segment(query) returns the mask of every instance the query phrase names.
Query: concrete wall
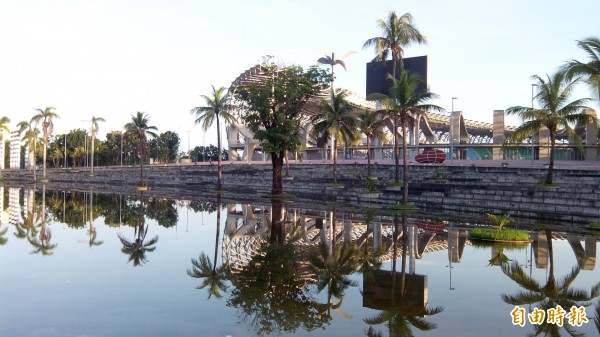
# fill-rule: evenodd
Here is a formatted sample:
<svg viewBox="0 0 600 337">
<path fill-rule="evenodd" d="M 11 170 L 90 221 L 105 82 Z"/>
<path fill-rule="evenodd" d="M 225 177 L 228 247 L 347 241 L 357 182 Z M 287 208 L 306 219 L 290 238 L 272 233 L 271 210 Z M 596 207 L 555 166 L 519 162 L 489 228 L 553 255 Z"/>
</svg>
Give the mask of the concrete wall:
<svg viewBox="0 0 600 337">
<path fill-rule="evenodd" d="M 586 222 L 597 221 L 600 217 L 600 172 L 569 169 L 556 169 L 555 180 L 559 187 L 544 187 L 536 185 L 544 180 L 546 169 L 538 168 L 431 166 L 410 166 L 409 200 L 428 214 L 456 214 L 467 220 L 470 215 L 479 217 L 485 213 L 508 214 L 531 221 L 570 222 Z M 388 211 L 391 205 L 399 203 L 403 194 L 398 187 L 389 187 L 394 171 L 393 165 L 372 165 L 372 172 L 378 177 L 376 184 L 381 193 L 375 198 L 365 193 L 366 164 L 356 164 L 338 165 L 338 181 L 345 186 L 340 188 L 332 186 L 332 165 L 314 164 L 291 164 L 290 172 L 294 179 L 284 181 L 285 192 L 294 196 L 298 202 L 317 203 L 334 202 L 353 207 L 381 208 Z M 157 193 L 164 193 L 174 197 L 181 196 L 214 195 L 217 166 L 183 165 L 179 166 L 151 166 L 144 169 L 146 182 Z M 89 176 L 89 171 L 69 169 L 48 169 L 49 188 L 66 189 L 82 189 L 92 187 L 97 190 L 109 193 L 124 191 L 134 191 L 139 181 L 139 167 L 97 167 L 94 176 Z M 225 164 L 223 170 L 225 195 L 233 199 L 257 199 L 271 191 L 271 165 Z M 31 183 L 31 173 L 25 170 L 4 171 L 4 185 L 21 186 Z"/>
</svg>

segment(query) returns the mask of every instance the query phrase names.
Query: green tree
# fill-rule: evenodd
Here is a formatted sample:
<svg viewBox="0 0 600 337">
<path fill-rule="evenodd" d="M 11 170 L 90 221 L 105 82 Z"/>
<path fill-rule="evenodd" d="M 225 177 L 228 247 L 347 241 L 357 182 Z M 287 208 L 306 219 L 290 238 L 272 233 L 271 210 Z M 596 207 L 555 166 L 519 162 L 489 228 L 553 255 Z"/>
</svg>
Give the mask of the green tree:
<svg viewBox="0 0 600 337">
<path fill-rule="evenodd" d="M 352 107 L 346 99 L 347 92 L 340 90 L 332 97 L 332 102 L 330 103 L 325 100 L 320 101 L 320 114 L 316 115 L 311 119 L 314 126 L 313 130 L 317 139 L 317 146 L 321 147 L 325 147 L 329 139 L 333 139 L 333 182 L 337 184 L 337 156 L 338 142 L 343 142 L 346 146 L 354 141 L 356 137 L 357 122 L 355 117 L 352 113 Z"/>
<path fill-rule="evenodd" d="M 217 143 L 218 153 L 221 153 L 222 146 L 221 141 L 221 135 L 219 118 L 222 117 L 227 122 L 233 122 L 235 119 L 232 113 L 232 106 L 230 103 L 230 97 L 224 86 L 217 89 L 213 85 L 211 96 L 201 95 L 199 96 L 204 100 L 205 106 L 197 107 L 194 108 L 189 112 L 196 117 L 194 124 L 200 124 L 205 132 L 212 126 L 214 121 L 216 121 L 217 127 Z M 217 157 L 218 171 L 217 190 L 222 190 L 222 160 L 221 155 Z"/>
<path fill-rule="evenodd" d="M 586 63 L 575 60 L 570 60 L 565 64 L 564 68 L 567 72 L 567 77 L 572 78 L 575 76 L 582 76 L 590 87 L 597 92 L 599 101 L 600 99 L 600 39 L 595 37 L 590 37 L 581 41 L 577 41 L 578 46 L 585 51 L 589 58 L 589 62 Z"/>
<path fill-rule="evenodd" d="M 391 11 L 386 20 L 380 18 L 377 22 L 382 36 L 370 38 L 363 44 L 363 49 L 374 48 L 376 55 L 372 62 L 379 62 L 387 60 L 390 53 L 393 61 L 392 78 L 398 78 L 397 65 L 402 69 L 403 65 L 402 61 L 404 52 L 404 48 L 414 43 L 426 43 L 426 37 L 422 35 L 413 23 L 413 18 L 410 13 L 406 13 L 398 17 L 395 11 Z"/>
<path fill-rule="evenodd" d="M 538 132 L 544 127 L 548 129 L 550 141 L 550 159 L 545 184 L 553 184 L 556 136 L 560 132 L 566 132 L 569 137 L 579 143 L 579 137 L 573 129 L 572 124 L 584 124 L 591 119 L 597 124 L 597 118 L 584 113 L 588 107 L 584 105 L 591 99 L 585 98 L 570 101 L 570 96 L 578 80 L 569 80 L 563 71 L 558 71 L 552 75 L 547 75 L 545 79 L 537 75 L 532 77 L 536 82 L 538 92 L 534 97 L 540 108 L 513 106 L 507 109 L 507 115 L 518 115 L 523 122 L 507 139 L 519 142 L 533 134 Z"/>
<path fill-rule="evenodd" d="M 93 176 L 94 172 L 94 163 L 95 155 L 94 157 L 95 145 L 95 138 L 97 133 L 99 129 L 99 127 L 98 123 L 100 122 L 104 122 L 107 120 L 103 119 L 105 118 L 92 116 L 91 121 L 91 173 Z"/>
<path fill-rule="evenodd" d="M 149 141 L 151 155 L 158 161 L 164 163 L 171 163 L 176 161 L 179 152 L 180 140 L 179 135 L 176 133 L 171 131 L 167 131 L 162 133 L 157 137 Z"/>
<path fill-rule="evenodd" d="M 358 115 L 358 127 L 366 137 L 367 152 L 368 176 L 371 177 L 371 169 L 370 158 L 371 160 L 370 142 L 374 140 L 377 137 L 383 137 L 383 121 L 379 118 L 379 114 L 376 112 L 372 112 L 367 110 Z"/>
<path fill-rule="evenodd" d="M 403 142 L 403 204 L 406 204 L 408 200 L 408 160 L 407 125 L 411 113 L 421 113 L 427 111 L 444 111 L 444 109 L 436 105 L 425 103 L 428 101 L 439 97 L 427 89 L 416 91 L 422 80 L 417 76 L 408 72 L 403 72 L 398 80 L 390 75 L 387 76 L 393 83 L 389 95 L 377 94 L 371 94 L 368 98 L 382 101 L 385 111 L 388 116 L 393 118 L 392 124 L 394 128 L 393 132 L 394 136 L 394 143 L 398 144 L 397 116 L 400 115 L 400 123 L 402 128 Z M 400 181 L 396 170 L 395 182 Z M 395 164 L 399 166 L 397 154 Z"/>
<path fill-rule="evenodd" d="M 272 194 L 283 194 L 282 175 L 283 162 L 286 151 L 295 152 L 301 145 L 300 130 L 300 124 L 305 117 L 303 110 L 307 102 L 326 88 L 332 78 L 327 73 L 314 67 L 304 71 L 302 67 L 296 66 L 280 67 L 267 61 L 256 68 L 261 72 L 262 81 L 238 84 L 233 90 L 236 100 L 241 102 L 239 112 L 241 118 L 261 143 L 264 151 L 270 154 L 273 171 Z"/>
<path fill-rule="evenodd" d="M 4 141 L 3 136 L 3 135 L 6 131 L 7 134 L 9 131 L 7 124 L 10 123 L 10 119 L 8 117 L 4 116 L 0 117 L 0 142 Z M 2 180 L 2 173 L 0 168 L 0 180 Z M 5 162 L 5 158 L 1 158 L 1 159 L 3 163 Z"/>
<path fill-rule="evenodd" d="M 33 116 L 31 121 L 37 123 L 41 121 L 43 138 L 42 140 L 43 148 L 43 179 L 46 179 L 46 166 L 47 146 L 49 141 L 49 137 L 53 131 L 53 119 L 60 117 L 54 110 L 56 109 L 53 107 L 46 107 L 47 108 L 43 109 L 36 108 L 37 114 Z"/>
<path fill-rule="evenodd" d="M 156 126 L 149 126 L 149 117 L 143 112 L 137 112 L 136 115 L 132 115 L 132 119 L 130 123 L 125 124 L 125 129 L 128 136 L 137 142 L 137 152 L 140 159 L 140 186 L 144 187 L 143 171 L 144 159 L 148 151 L 148 137 L 156 137 L 157 135 L 154 131 L 158 130 Z"/>
</svg>

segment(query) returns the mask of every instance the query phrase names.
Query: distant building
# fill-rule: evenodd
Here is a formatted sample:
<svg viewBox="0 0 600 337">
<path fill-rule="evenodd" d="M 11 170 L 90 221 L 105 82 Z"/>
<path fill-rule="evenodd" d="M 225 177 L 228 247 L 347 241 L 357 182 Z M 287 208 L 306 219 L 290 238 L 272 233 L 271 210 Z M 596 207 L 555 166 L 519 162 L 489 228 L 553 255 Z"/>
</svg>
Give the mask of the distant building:
<svg viewBox="0 0 600 337">
<path fill-rule="evenodd" d="M 16 132 L 12 132 L 10 140 L 10 150 L 9 169 L 20 169 L 21 140 L 19 132 L 15 131 Z M 2 144 L 2 149 L 4 149 L 4 144 Z M 1 164 L 4 165 L 4 163 Z"/>
</svg>

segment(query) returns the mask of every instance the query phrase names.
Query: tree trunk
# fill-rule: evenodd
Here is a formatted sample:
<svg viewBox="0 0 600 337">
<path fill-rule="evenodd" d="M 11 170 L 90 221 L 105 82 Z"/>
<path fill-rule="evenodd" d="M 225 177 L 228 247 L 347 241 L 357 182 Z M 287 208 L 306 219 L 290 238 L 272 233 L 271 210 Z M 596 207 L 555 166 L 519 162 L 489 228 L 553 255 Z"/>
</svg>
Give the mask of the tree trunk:
<svg viewBox="0 0 600 337">
<path fill-rule="evenodd" d="M 94 132 L 92 132 L 91 137 L 91 175 L 95 174 L 94 173 L 94 139 L 95 137 Z"/>
<path fill-rule="evenodd" d="M 218 159 L 218 163 L 217 161 L 218 166 L 217 169 L 218 169 L 217 190 L 222 190 L 222 168 L 221 143 L 220 127 L 219 116 L 219 112 L 216 112 L 217 131 L 217 135 Z"/>
<path fill-rule="evenodd" d="M 46 164 L 47 146 L 47 140 L 46 135 L 43 144 L 43 179 L 46 179 Z"/>
<path fill-rule="evenodd" d="M 218 192 L 216 196 L 217 200 L 217 215 L 216 232 L 215 251 L 214 250 L 213 268 L 212 270 L 213 276 L 216 272 L 216 268 L 218 252 L 219 240 L 220 229 L 221 213 L 221 196 Z"/>
<path fill-rule="evenodd" d="M 371 177 L 370 154 L 370 149 L 369 136 L 365 137 L 367 138 L 367 152 L 368 172 L 368 176 Z"/>
<path fill-rule="evenodd" d="M 552 184 L 553 182 L 554 160 L 555 162 L 555 145 L 556 133 L 552 131 L 550 131 L 550 158 L 547 176 L 545 182 L 547 184 Z"/>
<path fill-rule="evenodd" d="M 336 184 L 337 182 L 337 140 L 334 136 L 333 157 L 333 183 Z"/>
<path fill-rule="evenodd" d="M 271 199 L 272 206 L 272 210 L 271 215 L 272 215 L 271 222 L 271 230 L 269 242 L 272 244 L 276 243 L 282 245 L 284 244 L 284 237 L 282 219 L 282 213 L 283 203 L 281 200 Z"/>
<path fill-rule="evenodd" d="M 394 138 L 394 163 L 395 169 L 394 182 L 397 183 L 399 182 L 399 153 L 398 140 L 398 136 L 397 119 L 398 121 L 397 111 L 393 112 L 394 119 L 393 123 L 394 131 L 393 130 Z"/>
<path fill-rule="evenodd" d="M 282 178 L 283 159 L 284 155 L 284 151 L 280 151 L 279 153 L 270 153 L 271 155 L 273 177 L 272 178 L 272 189 L 271 193 L 275 195 L 283 193 Z"/>
<path fill-rule="evenodd" d="M 403 132 L 403 199 L 402 201 L 405 206 L 408 201 L 408 156 L 407 137 L 406 116 L 406 112 L 402 112 L 401 121 Z"/>
<path fill-rule="evenodd" d="M 140 153 L 140 187 L 144 187 L 143 170 L 143 165 L 144 159 L 143 154 Z"/>
</svg>

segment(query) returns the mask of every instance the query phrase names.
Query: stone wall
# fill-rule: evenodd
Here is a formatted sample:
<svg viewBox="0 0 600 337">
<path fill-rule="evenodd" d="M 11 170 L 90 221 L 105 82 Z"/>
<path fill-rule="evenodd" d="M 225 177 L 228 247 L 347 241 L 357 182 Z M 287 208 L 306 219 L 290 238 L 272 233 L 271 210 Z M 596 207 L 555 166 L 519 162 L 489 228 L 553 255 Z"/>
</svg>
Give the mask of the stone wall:
<svg viewBox="0 0 600 337">
<path fill-rule="evenodd" d="M 600 221 L 600 171 L 556 170 L 555 181 L 558 186 L 548 187 L 538 185 L 545 177 L 546 169 L 488 167 L 428 166 L 410 166 L 409 196 L 410 202 L 429 214 L 453 214 L 464 219 L 479 218 L 485 213 L 510 214 L 516 218 L 565 222 L 583 222 Z M 291 164 L 290 170 L 293 180 L 284 180 L 284 191 L 295 198 L 295 202 L 319 203 L 332 202 L 351 207 L 388 209 L 401 201 L 402 192 L 399 187 L 390 186 L 395 171 L 392 165 L 372 165 L 372 172 L 379 192 L 378 196 L 367 194 L 365 189 L 366 165 L 360 164 L 338 165 L 338 183 L 343 186 L 332 186 L 332 166 L 328 164 Z M 161 166 L 144 166 L 144 178 L 155 193 L 162 193 L 172 196 L 214 195 L 217 173 L 217 166 L 183 165 Z M 113 192 L 134 191 L 139 184 L 140 174 L 139 167 L 101 167 L 96 169 L 93 177 L 87 169 L 49 169 L 49 188 L 72 189 L 83 189 L 92 187 L 97 191 Z M 255 199 L 270 193 L 272 173 L 270 164 L 227 164 L 223 168 L 224 189 L 226 194 L 233 199 Z M 23 185 L 32 183 L 32 173 L 25 170 L 5 170 L 4 183 L 10 185 Z"/>
</svg>

